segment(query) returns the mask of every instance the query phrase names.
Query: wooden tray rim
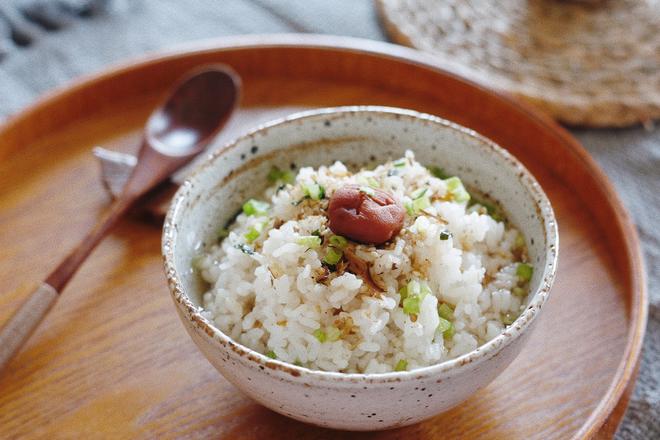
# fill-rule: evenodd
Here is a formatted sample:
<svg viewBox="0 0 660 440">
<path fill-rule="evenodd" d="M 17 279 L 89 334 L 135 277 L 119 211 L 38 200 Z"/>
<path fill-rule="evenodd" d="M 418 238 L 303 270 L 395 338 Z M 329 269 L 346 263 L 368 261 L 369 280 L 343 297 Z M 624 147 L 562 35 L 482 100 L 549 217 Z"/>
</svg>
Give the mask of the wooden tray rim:
<svg viewBox="0 0 660 440">
<path fill-rule="evenodd" d="M 624 355 L 611 383 L 601 400 L 574 438 L 593 438 L 612 415 L 616 417 L 613 421 L 617 427 L 627 406 L 628 394 L 636 378 L 648 313 L 648 297 L 646 275 L 638 233 L 628 213 L 609 178 L 579 142 L 565 129 L 549 117 L 522 101 L 508 94 L 493 90 L 478 83 L 467 69 L 457 64 L 414 49 L 389 43 L 352 37 L 316 34 L 284 34 L 255 34 L 203 39 L 175 45 L 170 49 L 157 51 L 134 57 L 98 72 L 78 77 L 44 94 L 23 110 L 10 116 L 0 124 L 0 137 L 18 128 L 21 123 L 36 115 L 42 107 L 54 107 L 61 100 L 114 78 L 156 63 L 165 63 L 170 60 L 187 57 L 196 54 L 272 48 L 311 49 L 339 52 L 349 52 L 388 59 L 392 62 L 412 64 L 461 81 L 497 98 L 508 106 L 516 108 L 538 124 L 548 129 L 575 157 L 598 185 L 607 203 L 614 209 L 613 221 L 622 236 L 626 237 L 624 252 L 631 274 L 627 288 L 631 293 L 630 321 Z M 624 404 L 623 408 L 619 407 L 620 401 Z M 11 147 L 5 154 L 11 154 Z"/>
</svg>

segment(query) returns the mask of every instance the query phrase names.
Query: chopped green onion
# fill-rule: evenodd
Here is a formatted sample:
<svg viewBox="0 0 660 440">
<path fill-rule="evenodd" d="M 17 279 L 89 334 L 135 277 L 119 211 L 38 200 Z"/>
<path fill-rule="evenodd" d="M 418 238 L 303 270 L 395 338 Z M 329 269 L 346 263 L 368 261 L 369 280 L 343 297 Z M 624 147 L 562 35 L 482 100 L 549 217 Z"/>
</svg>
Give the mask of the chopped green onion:
<svg viewBox="0 0 660 440">
<path fill-rule="evenodd" d="M 301 362 L 299 361 L 301 360 L 296 359 L 294 363 L 292 363 L 296 366 L 301 367 L 303 366 Z"/>
<path fill-rule="evenodd" d="M 279 181 L 287 183 L 291 183 L 295 180 L 293 174 L 289 171 L 283 171 L 274 165 L 269 172 L 267 176 L 268 180 L 273 183 Z"/>
<path fill-rule="evenodd" d="M 399 168 L 405 167 L 407 163 L 406 159 L 404 158 L 403 158 L 393 162 L 393 166 Z"/>
<path fill-rule="evenodd" d="M 453 308 L 446 303 L 441 303 L 438 307 L 438 312 L 440 317 L 444 319 L 449 321 L 454 319 L 454 312 Z"/>
<path fill-rule="evenodd" d="M 453 323 L 450 323 L 450 325 L 449 329 L 448 329 L 443 332 L 443 336 L 448 339 L 452 339 L 455 334 L 455 327 Z"/>
<path fill-rule="evenodd" d="M 244 236 L 248 243 L 251 243 L 259 237 L 260 233 L 253 225 Z"/>
<path fill-rule="evenodd" d="M 444 180 L 447 186 L 447 189 L 453 200 L 460 203 L 470 201 L 470 196 L 464 187 L 462 181 L 458 177 L 454 176 Z"/>
<path fill-rule="evenodd" d="M 244 203 L 242 208 L 244 213 L 249 216 L 261 216 L 266 214 L 269 208 L 269 204 L 265 202 L 259 201 L 254 199 L 250 199 Z"/>
<path fill-rule="evenodd" d="M 527 282 L 531 280 L 533 272 L 533 267 L 530 265 L 526 263 L 519 263 L 516 270 L 516 275 L 523 281 Z"/>
<path fill-rule="evenodd" d="M 418 296 L 409 296 L 403 300 L 403 310 L 405 314 L 411 315 L 415 315 L 419 314 L 420 310 L 420 306 L 421 298 Z"/>
<path fill-rule="evenodd" d="M 371 197 L 375 196 L 375 192 L 373 188 L 366 186 L 360 186 L 359 189 L 359 191 Z"/>
<path fill-rule="evenodd" d="M 421 211 L 431 206 L 431 202 L 430 197 L 426 188 L 419 188 L 411 194 L 412 202 L 405 202 L 404 206 L 409 216 L 413 216 L 417 214 Z"/>
<path fill-rule="evenodd" d="M 405 205 L 406 212 L 409 214 L 407 215 L 413 216 L 415 213 L 413 205 L 413 202 L 405 202 L 404 207 Z"/>
<path fill-rule="evenodd" d="M 414 212 L 417 213 L 431 206 L 431 202 L 429 197 L 428 196 L 424 196 L 414 200 L 412 204 Z"/>
<path fill-rule="evenodd" d="M 446 179 L 445 178 L 446 187 L 447 185 L 447 190 L 451 192 L 462 187 L 463 187 L 462 181 L 457 176 L 453 176 Z"/>
<path fill-rule="evenodd" d="M 404 286 L 400 288 L 398 293 L 399 293 L 401 301 L 403 301 L 408 295 L 407 285 L 406 287 L 404 284 Z"/>
<path fill-rule="evenodd" d="M 341 336 L 341 332 L 337 327 L 333 326 L 326 327 L 326 331 L 327 341 L 332 342 L 339 340 Z"/>
<path fill-rule="evenodd" d="M 268 181 L 273 182 L 275 182 L 279 180 L 281 176 L 282 171 L 277 167 L 273 166 L 270 170 L 267 176 Z"/>
<path fill-rule="evenodd" d="M 303 190 L 304 194 L 308 196 L 314 200 L 322 200 L 325 196 L 325 191 L 324 187 L 316 183 L 313 183 L 308 185 L 303 185 Z"/>
<path fill-rule="evenodd" d="M 254 251 L 251 247 L 244 244 L 238 244 L 234 245 L 234 247 L 239 250 L 248 255 L 254 255 L 255 252 Z"/>
<path fill-rule="evenodd" d="M 521 248 L 525 246 L 525 240 L 523 235 L 519 233 L 516 237 L 514 244 L 514 248 Z"/>
<path fill-rule="evenodd" d="M 332 247 L 328 248 L 328 249 L 323 261 L 325 263 L 332 266 L 336 265 L 342 258 L 343 254 L 341 250 L 336 250 L 336 249 Z"/>
<path fill-rule="evenodd" d="M 332 235 L 329 239 L 329 244 L 334 247 L 340 249 L 342 249 L 346 247 L 348 243 L 347 239 L 341 236 L 336 235 Z"/>
<path fill-rule="evenodd" d="M 313 333 L 313 335 L 319 342 L 323 343 L 327 340 L 327 336 L 325 332 L 324 332 L 319 328 L 320 329 L 316 329 Z"/>
<path fill-rule="evenodd" d="M 420 188 L 416 190 L 411 194 L 411 198 L 414 200 L 418 199 L 425 195 L 426 191 L 427 193 L 427 188 Z"/>
<path fill-rule="evenodd" d="M 404 359 L 400 359 L 402 360 L 399 360 L 394 369 L 394 371 L 398 372 L 402 371 L 406 371 L 408 365 L 408 361 Z"/>
<path fill-rule="evenodd" d="M 405 298 L 402 298 L 402 305 L 404 313 L 411 315 L 412 314 L 418 314 L 420 309 L 420 305 L 425 296 L 432 293 L 431 290 L 426 283 L 421 283 L 416 280 L 411 280 L 405 288 Z"/>
<path fill-rule="evenodd" d="M 441 231 L 439 236 L 440 240 L 445 241 L 452 237 L 452 236 L 451 232 L 444 230 L 442 231 Z"/>
<path fill-rule="evenodd" d="M 441 317 L 439 320 L 440 321 L 436 330 L 443 334 L 448 331 L 449 331 L 452 326 L 452 323 L 448 320 Z"/>
<path fill-rule="evenodd" d="M 512 313 L 507 313 L 502 316 L 502 322 L 506 325 L 511 325 L 517 319 L 517 315 L 516 315 Z"/>
<path fill-rule="evenodd" d="M 266 355 L 268 357 L 272 359 L 276 359 L 276 355 L 274 351 L 270 350 L 272 351 L 267 352 Z"/>
<path fill-rule="evenodd" d="M 379 182 L 373 177 L 369 176 L 371 177 L 367 177 L 367 182 L 369 186 L 375 188 L 379 188 L 380 186 Z"/>
<path fill-rule="evenodd" d="M 248 230 L 248 231 L 244 236 L 248 243 L 251 243 L 257 239 L 261 234 L 262 233 L 265 226 L 265 222 L 260 222 L 251 226 Z"/>
<path fill-rule="evenodd" d="M 317 236 L 311 235 L 313 236 L 301 236 L 301 237 L 297 239 L 296 244 L 304 246 L 310 249 L 314 249 L 320 247 L 321 243 L 321 238 Z"/>
<path fill-rule="evenodd" d="M 429 168 L 429 170 L 433 176 L 442 179 L 446 179 L 449 177 L 442 168 L 435 166 Z"/>
</svg>

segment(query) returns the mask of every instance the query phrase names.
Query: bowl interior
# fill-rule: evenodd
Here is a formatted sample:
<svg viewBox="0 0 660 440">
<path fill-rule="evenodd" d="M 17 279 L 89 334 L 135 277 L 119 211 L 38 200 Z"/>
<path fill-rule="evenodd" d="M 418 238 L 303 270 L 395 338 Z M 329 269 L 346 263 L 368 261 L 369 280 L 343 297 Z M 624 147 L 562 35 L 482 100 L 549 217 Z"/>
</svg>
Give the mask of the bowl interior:
<svg viewBox="0 0 660 440">
<path fill-rule="evenodd" d="M 548 249 L 555 245 L 554 222 L 550 205 L 535 180 L 518 162 L 502 149 L 471 131 L 438 118 L 409 111 L 376 107 L 361 107 L 318 110 L 302 114 L 256 130 L 216 153 L 200 167 L 179 191 L 169 214 L 169 221 L 176 233 L 171 253 L 176 271 L 185 293 L 195 305 L 200 306 L 205 287 L 191 268 L 192 259 L 206 247 L 216 242 L 217 231 L 232 221 L 246 199 L 259 195 L 269 183 L 266 177 L 272 166 L 295 171 L 301 167 L 327 165 L 339 160 L 354 169 L 401 157 L 407 149 L 413 150 L 418 161 L 427 166 L 440 166 L 447 174 L 459 176 L 469 189 L 475 188 L 503 207 L 508 219 L 525 235 L 531 262 L 535 268 L 530 287 L 535 292 L 552 269 L 546 263 L 553 263 L 554 253 Z"/>
</svg>

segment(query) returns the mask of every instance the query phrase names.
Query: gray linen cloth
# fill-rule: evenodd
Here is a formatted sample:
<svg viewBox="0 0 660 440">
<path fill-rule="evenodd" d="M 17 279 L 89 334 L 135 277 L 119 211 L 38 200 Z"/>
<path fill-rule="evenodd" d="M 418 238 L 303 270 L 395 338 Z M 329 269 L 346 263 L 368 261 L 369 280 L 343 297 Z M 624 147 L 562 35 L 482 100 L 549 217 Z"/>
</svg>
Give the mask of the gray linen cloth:
<svg viewBox="0 0 660 440">
<path fill-rule="evenodd" d="M 164 0 L 1 0 L 0 6 L 0 119 L 20 110 L 48 89 L 61 85 L 80 75 L 98 71 L 113 63 L 189 40 L 247 33 L 307 32 L 335 34 L 383 40 L 387 39 L 379 25 L 371 0 L 198 0 L 194 1 Z M 614 183 L 637 225 L 644 248 L 651 302 L 649 320 L 638 382 L 624 420 L 617 434 L 618 439 L 660 439 L 660 224 L 660 131 L 638 128 L 598 130 L 582 129 L 572 131 L 604 169 Z"/>
</svg>

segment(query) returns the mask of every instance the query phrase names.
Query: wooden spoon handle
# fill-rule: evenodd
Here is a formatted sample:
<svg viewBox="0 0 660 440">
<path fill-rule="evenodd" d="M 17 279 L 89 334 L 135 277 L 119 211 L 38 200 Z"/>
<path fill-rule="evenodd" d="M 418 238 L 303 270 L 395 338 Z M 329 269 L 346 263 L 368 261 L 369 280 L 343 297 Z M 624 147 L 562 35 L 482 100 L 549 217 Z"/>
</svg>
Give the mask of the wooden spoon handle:
<svg viewBox="0 0 660 440">
<path fill-rule="evenodd" d="M 53 287 L 46 283 L 41 283 L 30 295 L 14 314 L 0 331 L 0 372 L 33 332 L 42 320 L 58 298 L 58 293 Z"/>
</svg>

